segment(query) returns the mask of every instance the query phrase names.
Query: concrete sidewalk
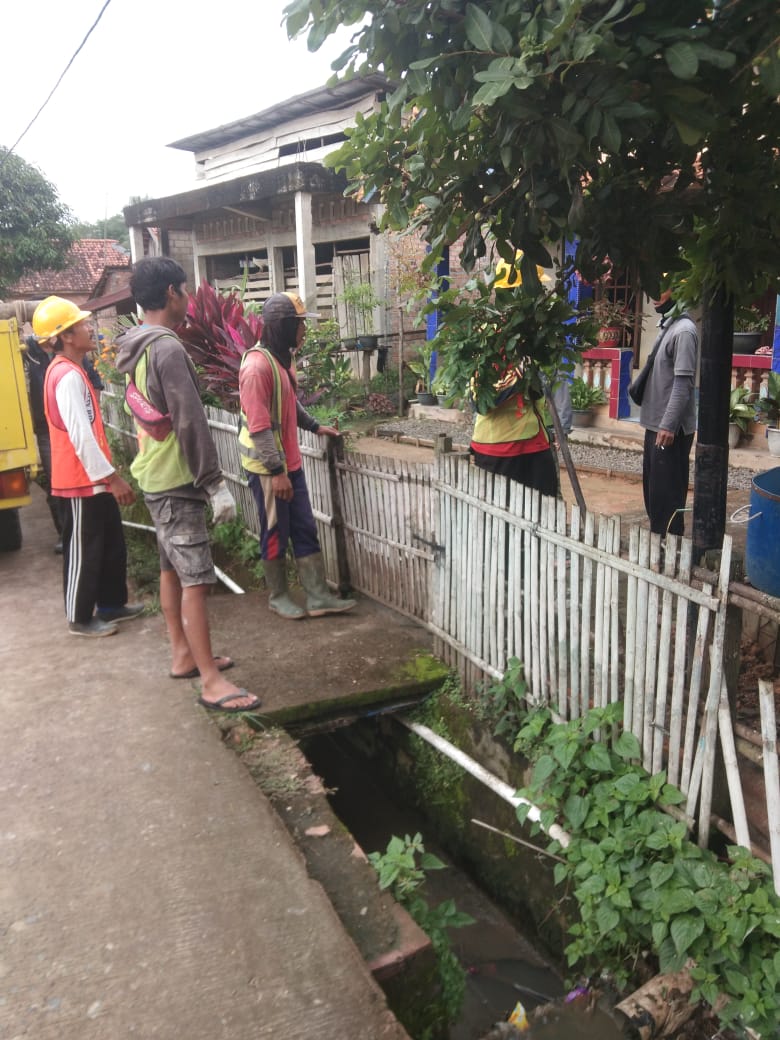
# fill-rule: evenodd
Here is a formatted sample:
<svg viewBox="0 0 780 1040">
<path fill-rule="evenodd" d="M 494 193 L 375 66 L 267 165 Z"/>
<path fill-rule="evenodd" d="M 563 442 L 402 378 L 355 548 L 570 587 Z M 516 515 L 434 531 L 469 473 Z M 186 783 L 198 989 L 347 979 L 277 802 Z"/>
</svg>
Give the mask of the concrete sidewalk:
<svg viewBox="0 0 780 1040">
<path fill-rule="evenodd" d="M 197 1040 L 316 1037 L 320 1040 L 402 1040 L 405 1036 L 320 887 L 308 877 L 298 850 L 237 757 L 221 742 L 219 729 L 196 703 L 191 685 L 166 679 L 169 663 L 158 617 L 122 625 L 118 636 L 102 640 L 75 639 L 67 634 L 62 604 L 60 559 L 52 554 L 53 532 L 43 498 L 37 493 L 23 517 L 25 544 L 20 553 L 0 555 L 0 793 L 0 1040 L 120 1040 L 127 1037 Z"/>
</svg>

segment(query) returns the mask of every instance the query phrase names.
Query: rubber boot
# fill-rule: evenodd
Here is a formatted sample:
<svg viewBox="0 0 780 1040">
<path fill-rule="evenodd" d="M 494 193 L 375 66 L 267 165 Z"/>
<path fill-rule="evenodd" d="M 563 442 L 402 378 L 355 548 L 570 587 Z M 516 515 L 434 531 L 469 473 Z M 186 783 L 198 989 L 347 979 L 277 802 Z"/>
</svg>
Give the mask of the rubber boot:
<svg viewBox="0 0 780 1040">
<path fill-rule="evenodd" d="M 291 599 L 289 595 L 287 580 L 287 559 L 263 560 L 263 568 L 266 582 L 270 591 L 269 608 L 283 618 L 291 620 L 300 620 L 306 616 L 306 612 Z"/>
<path fill-rule="evenodd" d="M 342 599 L 332 594 L 325 580 L 323 559 L 321 553 L 316 553 L 295 559 L 301 582 L 306 593 L 306 609 L 309 616 L 316 617 L 349 611 L 355 606 L 356 601 L 352 599 Z"/>
</svg>

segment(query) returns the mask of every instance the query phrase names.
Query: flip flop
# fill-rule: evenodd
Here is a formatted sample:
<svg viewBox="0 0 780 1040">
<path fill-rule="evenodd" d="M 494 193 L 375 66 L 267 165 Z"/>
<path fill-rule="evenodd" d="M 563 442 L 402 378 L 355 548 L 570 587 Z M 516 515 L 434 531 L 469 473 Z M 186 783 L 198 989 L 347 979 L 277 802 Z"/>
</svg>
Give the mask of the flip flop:
<svg viewBox="0 0 780 1040">
<path fill-rule="evenodd" d="M 255 711 L 261 707 L 261 701 L 255 696 L 251 694 L 244 688 L 240 688 L 235 694 L 229 694 L 214 702 L 207 701 L 202 697 L 198 697 L 198 703 L 207 709 L 225 713 L 246 713 Z M 222 706 L 231 701 L 252 696 L 253 702 L 247 706 L 230 708 Z"/>
<path fill-rule="evenodd" d="M 199 677 L 199 669 L 196 667 L 187 672 L 179 674 L 170 672 L 169 677 L 173 679 L 182 680 L 195 679 Z M 230 658 L 224 658 L 225 662 L 223 665 L 218 665 L 218 669 L 221 673 L 234 667 L 235 662 Z M 219 660 L 222 655 L 215 655 L 214 658 L 215 661 Z"/>
</svg>

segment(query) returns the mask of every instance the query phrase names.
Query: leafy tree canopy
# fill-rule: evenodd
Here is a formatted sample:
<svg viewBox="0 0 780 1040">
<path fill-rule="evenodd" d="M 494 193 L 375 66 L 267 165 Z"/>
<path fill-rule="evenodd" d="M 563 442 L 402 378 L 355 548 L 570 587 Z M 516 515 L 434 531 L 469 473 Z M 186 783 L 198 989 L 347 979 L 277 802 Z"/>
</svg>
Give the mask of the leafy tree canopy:
<svg viewBox="0 0 780 1040">
<path fill-rule="evenodd" d="M 6 149 L 0 149 L 0 297 L 6 296 L 11 285 L 27 272 L 45 269 L 61 269 L 65 264 L 69 248 L 74 240 L 70 211 L 60 200 L 56 189 L 37 169 Z"/>
<path fill-rule="evenodd" d="M 124 217 L 121 212 L 105 219 L 91 223 L 79 222 L 74 227 L 74 232 L 77 238 L 114 239 L 129 252 L 130 247 L 129 230 L 125 223 Z"/>
<path fill-rule="evenodd" d="M 610 265 L 635 265 L 647 290 L 655 291 L 662 272 L 681 271 L 691 299 L 718 285 L 738 299 L 750 298 L 778 282 L 780 217 L 777 143 L 780 138 L 780 16 L 777 5 L 760 0 L 479 0 L 291 0 L 285 11 L 289 35 L 307 32 L 311 51 L 342 24 L 357 25 L 352 44 L 333 67 L 347 75 L 385 73 L 392 86 L 379 112 L 358 122 L 348 141 L 328 161 L 348 171 L 351 192 L 377 190 L 386 206 L 385 227 L 422 229 L 435 257 L 462 237 L 461 259 L 467 270 L 484 254 L 491 236 L 504 259 L 523 249 L 523 286 L 539 291 L 535 265 L 550 266 L 552 247 L 576 235 L 580 239 L 575 264 L 586 277 L 596 277 Z"/>
</svg>

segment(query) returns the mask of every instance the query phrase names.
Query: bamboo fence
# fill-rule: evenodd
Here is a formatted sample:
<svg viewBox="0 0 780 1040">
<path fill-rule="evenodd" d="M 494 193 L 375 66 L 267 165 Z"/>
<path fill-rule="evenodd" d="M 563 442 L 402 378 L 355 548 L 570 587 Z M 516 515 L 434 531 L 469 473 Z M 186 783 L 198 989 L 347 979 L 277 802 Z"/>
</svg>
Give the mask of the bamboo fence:
<svg viewBox="0 0 780 1040">
<path fill-rule="evenodd" d="M 725 537 L 718 573 L 693 574 L 691 542 L 671 535 L 664 541 L 636 524 L 624 529 L 619 518 L 587 513 L 471 466 L 468 459 L 456 454 L 436 455 L 432 465 L 346 452 L 325 438 L 300 432 L 303 464 L 330 580 L 343 589 L 353 587 L 426 625 L 434 636 L 434 651 L 460 674 L 468 690 L 485 679 L 502 678 L 512 657 L 523 661 L 529 703 L 549 706 L 559 719 L 577 719 L 591 707 L 623 701 L 623 725 L 639 739 L 644 767 L 653 774 L 662 770 L 686 794 L 685 818 L 699 821 L 699 842 L 705 844 L 710 826 L 717 745 L 723 753 L 737 842 L 751 846 L 723 669 L 732 539 Z M 208 417 L 223 469 L 249 529 L 257 534 L 257 513 L 239 462 L 235 414 L 208 408 Z M 102 395 L 107 424 L 132 437 L 118 388 Z M 765 766 L 770 806 L 780 815 L 775 746 L 769 747 L 773 719 L 765 725 L 764 746 L 776 772 Z M 777 818 L 772 829 L 775 857 L 780 849 Z"/>
</svg>

